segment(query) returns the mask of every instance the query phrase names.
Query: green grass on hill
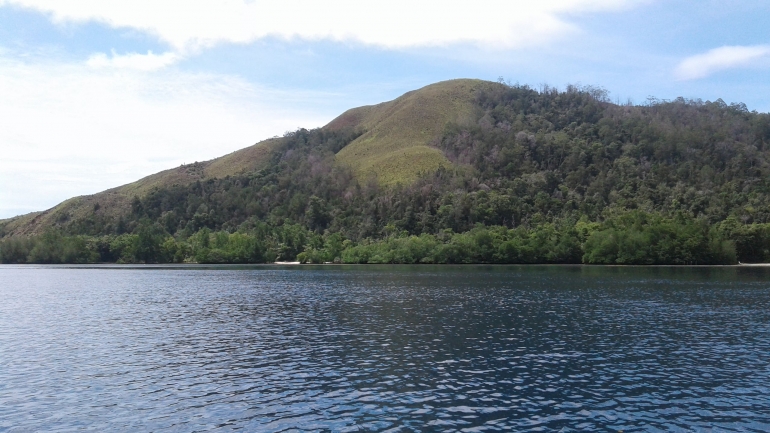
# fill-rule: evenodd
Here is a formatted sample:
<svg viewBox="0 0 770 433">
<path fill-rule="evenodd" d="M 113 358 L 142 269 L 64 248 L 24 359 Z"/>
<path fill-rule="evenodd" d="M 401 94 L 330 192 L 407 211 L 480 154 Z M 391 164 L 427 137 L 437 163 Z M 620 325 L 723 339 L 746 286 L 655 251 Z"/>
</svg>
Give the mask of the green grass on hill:
<svg viewBox="0 0 770 433">
<path fill-rule="evenodd" d="M 357 127 L 367 132 L 337 153 L 337 162 L 351 166 L 357 178 L 364 179 L 374 175 L 383 186 L 399 183 L 407 184 L 416 179 L 420 173 L 434 171 L 441 165 L 448 166 L 453 165 L 441 151 L 430 145 L 439 137 L 447 123 L 473 123 L 481 114 L 473 101 L 478 90 L 500 85 L 495 83 L 478 80 L 462 79 L 437 83 L 406 94 L 393 101 L 348 111 L 330 123 L 326 128 L 337 129 L 348 127 Z"/>
</svg>

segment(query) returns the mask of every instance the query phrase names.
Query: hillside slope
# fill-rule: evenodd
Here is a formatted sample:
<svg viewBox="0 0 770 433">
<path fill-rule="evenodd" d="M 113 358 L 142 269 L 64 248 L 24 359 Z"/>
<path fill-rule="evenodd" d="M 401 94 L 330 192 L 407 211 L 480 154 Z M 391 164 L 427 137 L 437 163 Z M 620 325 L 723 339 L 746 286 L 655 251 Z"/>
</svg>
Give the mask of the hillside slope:
<svg viewBox="0 0 770 433">
<path fill-rule="evenodd" d="M 266 157 L 282 139 L 276 138 L 267 140 L 210 161 L 198 162 L 159 172 L 128 184 L 91 195 L 80 196 L 69 199 L 46 211 L 32 213 L 0 221 L 0 237 L 5 236 L 31 235 L 38 234 L 50 227 L 63 227 L 95 214 L 108 219 L 117 219 L 130 213 L 132 200 L 136 197 L 142 198 L 154 189 L 160 189 L 178 185 L 185 185 L 198 181 L 224 177 L 263 168 L 268 161 Z"/>
<path fill-rule="evenodd" d="M 475 104 L 476 92 L 496 87 L 500 84 L 478 80 L 462 79 L 437 83 L 406 94 L 392 101 L 369 107 L 363 107 L 350 110 L 331 122 L 326 128 L 335 129 L 346 127 L 355 127 L 367 132 L 338 152 L 337 161 L 350 166 L 358 179 L 365 179 L 374 174 L 381 184 L 412 183 L 421 173 L 434 172 L 440 165 L 452 166 L 443 153 L 431 144 L 438 139 L 448 123 L 471 125 L 483 114 Z"/>
<path fill-rule="evenodd" d="M 355 176 L 362 182 L 374 175 L 380 184 L 411 183 L 421 174 L 434 171 L 441 165 L 448 166 L 452 165 L 440 150 L 430 144 L 438 139 L 446 124 L 450 122 L 473 123 L 478 110 L 474 104 L 474 96 L 478 90 L 501 85 L 480 80 L 461 79 L 436 83 L 406 94 L 392 101 L 348 110 L 321 129 L 330 131 L 357 130 L 365 133 L 337 153 L 337 162 L 352 169 Z M 186 165 L 150 175 L 135 182 L 95 194 L 71 198 L 50 209 L 0 221 L 0 237 L 38 234 L 50 227 L 64 227 L 95 214 L 113 220 L 129 214 L 134 197 L 143 198 L 152 190 L 230 176 L 262 169 L 268 164 L 270 155 L 283 140 L 275 137 L 213 160 Z"/>
</svg>

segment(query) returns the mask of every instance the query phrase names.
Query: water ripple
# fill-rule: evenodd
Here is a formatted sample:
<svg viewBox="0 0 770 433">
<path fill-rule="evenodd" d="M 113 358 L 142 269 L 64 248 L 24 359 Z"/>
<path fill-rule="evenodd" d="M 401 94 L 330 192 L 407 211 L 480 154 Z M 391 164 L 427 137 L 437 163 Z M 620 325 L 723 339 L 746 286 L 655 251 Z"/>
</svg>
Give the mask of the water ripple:
<svg viewBox="0 0 770 433">
<path fill-rule="evenodd" d="M 0 266 L 0 431 L 230 431 L 621 431 L 770 431 L 770 273 L 762 270 L 713 269 L 522 267 L 331 267 L 221 269 L 39 268 Z"/>
</svg>

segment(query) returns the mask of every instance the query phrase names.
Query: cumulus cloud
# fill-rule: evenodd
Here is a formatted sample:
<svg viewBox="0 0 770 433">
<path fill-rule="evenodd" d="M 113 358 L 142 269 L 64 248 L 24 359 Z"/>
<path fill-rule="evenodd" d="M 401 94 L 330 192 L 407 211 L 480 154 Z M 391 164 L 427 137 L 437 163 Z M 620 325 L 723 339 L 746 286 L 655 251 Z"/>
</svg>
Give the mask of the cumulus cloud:
<svg viewBox="0 0 770 433">
<path fill-rule="evenodd" d="M 389 48 L 402 48 L 418 46 L 439 46 L 456 43 L 474 43 L 487 47 L 513 48 L 541 44 L 578 30 L 564 17 L 576 13 L 619 10 L 648 0 L 477 0 L 471 5 L 466 2 L 399 0 L 368 2 L 357 0 L 202 0 L 195 1 L 175 0 L 94 1 L 90 0 L 0 0 L 0 5 L 14 5 L 43 12 L 59 22 L 75 22 L 98 21 L 117 28 L 134 28 L 153 34 L 170 44 L 179 52 L 212 45 L 221 42 L 246 43 L 269 36 L 284 38 L 325 39 L 356 42 Z"/>
<path fill-rule="evenodd" d="M 720 71 L 734 68 L 750 66 L 757 62 L 770 57 L 770 45 L 759 45 L 755 46 L 726 46 L 713 49 L 707 52 L 689 57 L 685 59 L 676 67 L 675 72 L 676 77 L 681 80 L 690 80 L 702 78 Z"/>
<path fill-rule="evenodd" d="M 250 145 L 257 141 L 301 126 L 310 127 L 321 126 L 338 111 L 322 104 L 329 95 L 280 91 L 260 87 L 231 76 L 185 73 L 170 68 L 149 73 L 134 69 L 94 68 L 84 64 L 59 63 L 43 60 L 18 60 L 0 56 L 0 116 L 3 120 L 0 138 L 0 218 L 9 217 L 19 213 L 46 209 L 69 197 L 96 192 L 136 180 L 146 175 L 181 164 L 210 159 Z M 295 104 L 297 99 L 307 101 L 306 105 Z"/>
<path fill-rule="evenodd" d="M 123 55 L 118 55 L 113 51 L 111 56 L 101 53 L 94 54 L 88 58 L 86 64 L 93 68 L 122 68 L 133 69 L 143 71 L 151 71 L 163 68 L 172 64 L 181 59 L 180 55 L 169 52 L 158 55 L 154 54 L 150 51 L 145 54 L 131 53 Z"/>
</svg>

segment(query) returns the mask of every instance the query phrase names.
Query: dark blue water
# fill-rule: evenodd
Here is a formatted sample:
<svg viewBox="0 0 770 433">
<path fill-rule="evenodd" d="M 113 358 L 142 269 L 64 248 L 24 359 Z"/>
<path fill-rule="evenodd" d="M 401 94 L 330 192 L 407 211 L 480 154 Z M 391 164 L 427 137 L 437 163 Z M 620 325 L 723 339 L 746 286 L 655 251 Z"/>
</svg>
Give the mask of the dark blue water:
<svg viewBox="0 0 770 433">
<path fill-rule="evenodd" d="M 0 431 L 469 431 L 770 431 L 770 269 L 705 268 L 493 267 L 273 267 L 206 269 L 29 268 L 0 266 Z"/>
</svg>

